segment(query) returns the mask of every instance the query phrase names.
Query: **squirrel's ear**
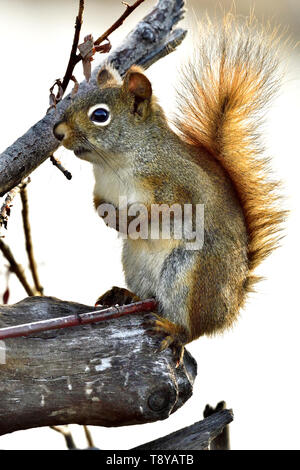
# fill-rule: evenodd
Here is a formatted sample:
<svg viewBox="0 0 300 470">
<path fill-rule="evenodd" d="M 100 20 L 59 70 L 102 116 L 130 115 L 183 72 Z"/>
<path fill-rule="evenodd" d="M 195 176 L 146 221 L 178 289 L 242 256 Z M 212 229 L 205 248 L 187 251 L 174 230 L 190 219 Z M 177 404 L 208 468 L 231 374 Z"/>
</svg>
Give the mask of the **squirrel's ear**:
<svg viewBox="0 0 300 470">
<path fill-rule="evenodd" d="M 105 65 L 99 70 L 97 78 L 97 82 L 99 87 L 110 86 L 115 84 L 119 84 L 119 86 L 122 82 L 122 80 L 120 76 L 116 70 L 112 67 L 108 65 Z"/>
<path fill-rule="evenodd" d="M 150 104 L 152 95 L 152 87 L 150 82 L 146 76 L 143 73 L 141 68 L 137 66 L 132 66 L 125 75 L 123 83 L 123 92 L 127 95 L 129 95 L 134 98 L 134 103 L 133 112 L 138 114 L 140 117 L 145 118 L 148 114 L 150 108 Z"/>
</svg>

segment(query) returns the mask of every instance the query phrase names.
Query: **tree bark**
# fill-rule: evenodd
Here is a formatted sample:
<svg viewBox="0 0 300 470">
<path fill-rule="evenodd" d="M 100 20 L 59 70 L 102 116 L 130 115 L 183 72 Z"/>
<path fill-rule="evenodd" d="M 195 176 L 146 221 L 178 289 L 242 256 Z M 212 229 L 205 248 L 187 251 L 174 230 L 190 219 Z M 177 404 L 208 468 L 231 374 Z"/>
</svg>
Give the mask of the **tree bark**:
<svg viewBox="0 0 300 470">
<path fill-rule="evenodd" d="M 208 450 L 210 445 L 228 424 L 233 421 L 233 415 L 232 410 L 223 410 L 213 414 L 205 419 L 187 427 L 163 437 L 134 448 L 134 450 Z"/>
<path fill-rule="evenodd" d="M 2 361 L 0 361 L 0 435 L 19 430 L 42 426 L 76 423 L 105 426 L 118 426 L 144 423 L 164 419 L 183 405 L 191 395 L 197 367 L 193 358 L 185 350 L 184 363 L 177 369 L 170 349 L 160 353 L 155 353 L 161 338 L 149 336 L 143 326 L 143 314 L 123 317 L 94 324 L 36 333 L 26 337 L 12 338 L 1 341 Z M 0 328 L 78 313 L 93 311 L 94 307 L 63 301 L 49 297 L 30 297 L 14 305 L 8 306 L 0 306 Z"/>
<path fill-rule="evenodd" d="M 141 20 L 129 35 L 124 39 L 123 43 L 106 58 L 122 75 L 134 64 L 139 64 L 146 68 L 159 59 L 171 52 L 185 37 L 186 31 L 180 28 L 173 30 L 173 28 L 183 16 L 184 0 L 159 0 L 151 13 Z M 58 121 L 70 103 L 71 97 L 69 94 L 53 109 L 0 155 L 0 197 L 18 184 L 45 160 L 52 155 L 59 145 L 52 132 L 54 123 Z M 100 65 L 94 69 L 90 83 L 82 82 L 77 94 L 84 94 L 96 86 L 95 78 Z"/>
<path fill-rule="evenodd" d="M 210 450 L 230 450 L 230 438 L 229 427 L 227 424 L 213 441 L 212 441 L 210 446 Z M 215 408 L 211 406 L 208 404 L 205 409 L 203 413 L 204 418 L 207 418 L 214 415 L 219 412 L 226 409 L 226 401 L 221 401 L 223 402 L 219 402 Z"/>
</svg>

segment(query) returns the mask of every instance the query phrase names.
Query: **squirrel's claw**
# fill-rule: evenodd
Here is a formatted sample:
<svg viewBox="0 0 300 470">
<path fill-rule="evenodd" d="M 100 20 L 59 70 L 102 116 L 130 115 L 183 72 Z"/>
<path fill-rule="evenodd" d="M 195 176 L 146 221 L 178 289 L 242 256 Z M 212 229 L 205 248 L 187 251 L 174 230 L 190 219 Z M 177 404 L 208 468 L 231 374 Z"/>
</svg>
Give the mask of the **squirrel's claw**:
<svg viewBox="0 0 300 470">
<path fill-rule="evenodd" d="M 170 335 L 168 336 L 166 336 L 166 338 L 162 340 L 159 347 L 156 351 L 157 352 L 161 352 L 168 348 L 174 342 L 174 338 Z"/>
<path fill-rule="evenodd" d="M 116 305 L 125 305 L 136 302 L 140 301 L 141 299 L 133 293 L 126 289 L 114 286 L 112 288 L 99 297 L 95 304 L 95 306 L 101 305 L 105 307 L 112 307 Z"/>
<path fill-rule="evenodd" d="M 182 363 L 184 352 L 184 345 L 177 339 L 172 336 L 168 335 L 165 339 L 161 341 L 160 345 L 156 352 L 161 352 L 171 346 L 172 351 L 174 359 L 176 363 L 176 369 Z"/>
<path fill-rule="evenodd" d="M 147 332 L 151 335 L 159 334 L 160 335 L 165 335 L 164 339 L 160 343 L 160 345 L 156 352 L 161 352 L 170 347 L 171 347 L 176 364 L 176 369 L 182 362 L 184 351 L 184 343 L 185 332 L 183 332 L 183 328 L 162 317 L 154 313 L 150 315 L 147 315 L 143 324 Z"/>
</svg>

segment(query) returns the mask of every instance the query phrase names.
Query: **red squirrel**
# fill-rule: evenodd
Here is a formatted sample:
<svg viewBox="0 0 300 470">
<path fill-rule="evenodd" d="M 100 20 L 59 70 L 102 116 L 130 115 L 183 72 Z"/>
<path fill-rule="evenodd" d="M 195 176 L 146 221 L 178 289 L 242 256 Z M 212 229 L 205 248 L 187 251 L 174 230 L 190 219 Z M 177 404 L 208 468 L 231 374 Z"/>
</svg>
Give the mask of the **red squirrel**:
<svg viewBox="0 0 300 470">
<path fill-rule="evenodd" d="M 278 86 L 278 40 L 257 24 L 245 21 L 242 25 L 229 13 L 218 26 L 208 22 L 200 29 L 195 61 L 188 63 L 182 72 L 181 81 L 183 86 L 178 95 L 178 112 L 175 125 L 171 128 L 157 99 L 153 96 L 151 84 L 141 68 L 136 66 L 130 67 L 123 79 L 109 64 L 102 67 L 98 74 L 98 89 L 73 99 L 61 121 L 54 126 L 54 134 L 66 148 L 73 150 L 77 156 L 93 163 L 95 178 L 94 201 L 96 208 L 103 203 L 112 205 L 118 212 L 120 197 L 126 197 L 129 202 L 142 204 L 150 215 L 152 205 L 204 205 L 204 244 L 198 249 L 189 249 L 186 238 L 155 239 L 151 238 L 124 239 L 122 261 L 128 290 L 115 287 L 100 298 L 99 303 L 108 306 L 154 297 L 158 303 L 158 313 L 150 326 L 153 330 L 164 335 L 160 350 L 171 346 L 179 364 L 182 357 L 183 346 L 201 336 L 223 331 L 235 322 L 249 292 L 258 279 L 254 273 L 255 268 L 277 246 L 278 236 L 285 214 L 278 206 L 278 182 L 271 181 L 267 162 L 262 153 L 260 141 L 261 113 Z"/>
</svg>

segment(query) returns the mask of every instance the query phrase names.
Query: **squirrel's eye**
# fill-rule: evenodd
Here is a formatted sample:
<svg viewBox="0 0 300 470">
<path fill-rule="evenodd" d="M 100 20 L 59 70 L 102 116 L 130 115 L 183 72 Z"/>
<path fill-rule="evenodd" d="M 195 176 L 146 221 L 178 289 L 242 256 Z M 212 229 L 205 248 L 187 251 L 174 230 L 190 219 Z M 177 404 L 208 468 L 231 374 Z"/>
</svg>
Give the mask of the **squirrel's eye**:
<svg viewBox="0 0 300 470">
<path fill-rule="evenodd" d="M 88 112 L 88 115 L 89 119 L 96 125 L 101 126 L 109 125 L 107 124 L 109 123 L 111 118 L 110 111 L 107 105 L 103 104 L 98 104 L 96 105 L 91 107 Z"/>
</svg>

